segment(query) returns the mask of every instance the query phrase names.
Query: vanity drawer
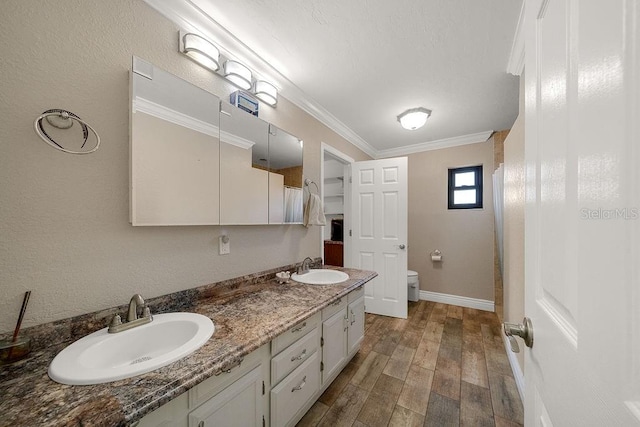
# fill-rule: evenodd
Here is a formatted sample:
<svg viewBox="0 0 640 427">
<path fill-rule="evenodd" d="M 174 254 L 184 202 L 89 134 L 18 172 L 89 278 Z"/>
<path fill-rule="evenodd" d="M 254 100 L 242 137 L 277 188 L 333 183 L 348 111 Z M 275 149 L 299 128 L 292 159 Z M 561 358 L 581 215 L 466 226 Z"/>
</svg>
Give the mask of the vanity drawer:
<svg viewBox="0 0 640 427">
<path fill-rule="evenodd" d="M 317 313 L 309 318 L 297 324 L 274 339 L 271 344 L 271 354 L 275 356 L 294 342 L 308 333 L 308 332 L 317 327 L 320 322 L 320 313 Z"/>
<path fill-rule="evenodd" d="M 239 364 L 234 364 L 217 375 L 211 377 L 192 388 L 188 391 L 189 399 L 189 409 L 195 408 L 211 398 L 241 377 L 255 368 L 269 358 L 268 349 L 268 344 L 265 345 L 245 356 Z"/>
<path fill-rule="evenodd" d="M 348 294 L 348 303 L 351 303 L 364 296 L 364 285 L 354 290 Z"/>
<path fill-rule="evenodd" d="M 344 296 L 330 304 L 322 310 L 322 319 L 323 321 L 329 318 L 338 312 L 345 309 L 347 305 L 348 301 L 347 296 Z"/>
<path fill-rule="evenodd" d="M 282 381 L 279 385 L 272 389 L 271 394 L 271 427 L 277 427 L 289 425 L 292 418 L 314 395 L 318 390 L 320 386 L 320 352 L 317 351 L 312 355 Z"/>
<path fill-rule="evenodd" d="M 298 340 L 272 359 L 271 364 L 271 384 L 275 385 L 306 360 L 319 348 L 319 327 L 317 327 Z"/>
</svg>

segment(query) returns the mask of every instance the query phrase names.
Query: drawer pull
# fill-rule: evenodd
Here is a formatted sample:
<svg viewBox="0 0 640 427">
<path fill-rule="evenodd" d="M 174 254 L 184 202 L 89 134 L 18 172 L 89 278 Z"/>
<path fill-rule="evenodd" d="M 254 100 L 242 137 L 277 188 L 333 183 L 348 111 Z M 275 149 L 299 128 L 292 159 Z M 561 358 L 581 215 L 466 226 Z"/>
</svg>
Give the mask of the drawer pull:
<svg viewBox="0 0 640 427">
<path fill-rule="evenodd" d="M 223 373 L 230 373 L 232 370 L 233 369 L 240 366 L 243 360 L 243 358 L 240 358 L 240 359 L 236 365 L 225 368 L 224 368 L 220 371 L 214 374 L 215 376 L 219 376 L 220 375 Z"/>
<path fill-rule="evenodd" d="M 298 332 L 302 330 L 306 327 L 307 323 L 305 321 L 302 325 L 296 328 L 291 329 L 291 332 L 294 333 Z"/>
<path fill-rule="evenodd" d="M 340 304 L 342 300 L 341 298 L 339 299 L 333 303 L 329 304 L 332 306 L 336 306 Z"/>
<path fill-rule="evenodd" d="M 300 355 L 296 356 L 292 356 L 291 358 L 291 362 L 293 362 L 297 360 L 302 360 L 306 355 L 306 349 L 304 349 L 301 353 Z"/>
<path fill-rule="evenodd" d="M 292 388 L 291 392 L 293 393 L 293 392 L 301 390 L 306 384 L 306 376 L 305 376 L 302 381 L 298 386 Z"/>
<path fill-rule="evenodd" d="M 198 424 L 198 427 L 205 427 L 205 423 L 203 419 L 202 422 L 201 420 Z"/>
</svg>

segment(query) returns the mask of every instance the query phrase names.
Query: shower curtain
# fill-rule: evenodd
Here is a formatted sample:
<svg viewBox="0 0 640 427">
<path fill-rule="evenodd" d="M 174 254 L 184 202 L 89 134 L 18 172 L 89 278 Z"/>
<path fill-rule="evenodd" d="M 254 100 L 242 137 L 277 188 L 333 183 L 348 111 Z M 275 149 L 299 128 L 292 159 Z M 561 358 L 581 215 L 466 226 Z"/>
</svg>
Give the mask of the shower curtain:
<svg viewBox="0 0 640 427">
<path fill-rule="evenodd" d="M 302 223 L 303 219 L 303 190 L 300 188 L 284 187 L 284 204 L 285 216 L 284 223 Z"/>
<path fill-rule="evenodd" d="M 497 243 L 500 271 L 503 275 L 503 223 L 504 201 L 504 166 L 502 162 L 493 175 L 493 182 L 494 210 L 496 241 Z"/>
</svg>

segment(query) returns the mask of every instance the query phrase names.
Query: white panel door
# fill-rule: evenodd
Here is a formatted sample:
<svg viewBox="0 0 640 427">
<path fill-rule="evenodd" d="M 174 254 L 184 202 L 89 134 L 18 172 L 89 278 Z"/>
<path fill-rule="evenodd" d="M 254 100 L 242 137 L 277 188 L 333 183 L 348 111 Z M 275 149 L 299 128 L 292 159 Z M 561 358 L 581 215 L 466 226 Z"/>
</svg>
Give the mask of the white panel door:
<svg viewBox="0 0 640 427">
<path fill-rule="evenodd" d="M 407 254 L 406 250 L 407 236 L 407 173 L 408 165 L 406 157 L 352 163 L 352 235 L 351 242 L 352 246 L 351 267 L 375 271 L 379 275 L 365 285 L 365 310 L 370 313 L 403 318 L 407 318 Z"/>
<path fill-rule="evenodd" d="M 527 0 L 525 8 L 526 59 L 525 72 L 525 155 L 526 163 L 525 270 L 525 312 L 532 320 L 534 335 L 533 347 L 525 351 L 525 425 L 530 426 L 640 426 L 640 279 L 639 275 L 640 141 L 640 58 L 638 26 L 640 22 L 640 4 L 635 0 Z"/>
</svg>

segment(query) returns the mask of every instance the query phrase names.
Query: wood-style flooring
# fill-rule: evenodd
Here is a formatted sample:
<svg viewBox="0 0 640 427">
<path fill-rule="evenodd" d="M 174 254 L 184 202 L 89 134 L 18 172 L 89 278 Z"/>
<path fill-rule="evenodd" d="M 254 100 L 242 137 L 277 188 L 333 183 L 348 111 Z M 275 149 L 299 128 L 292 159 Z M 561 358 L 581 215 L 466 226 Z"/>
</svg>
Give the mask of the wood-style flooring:
<svg viewBox="0 0 640 427">
<path fill-rule="evenodd" d="M 402 426 L 483 426 L 510 427 L 523 425 L 523 408 L 506 354 L 501 335 L 501 326 L 495 313 L 424 301 L 409 302 L 409 315 L 407 320 L 367 314 L 364 340 L 358 353 L 303 418 L 297 426 Z"/>
</svg>

